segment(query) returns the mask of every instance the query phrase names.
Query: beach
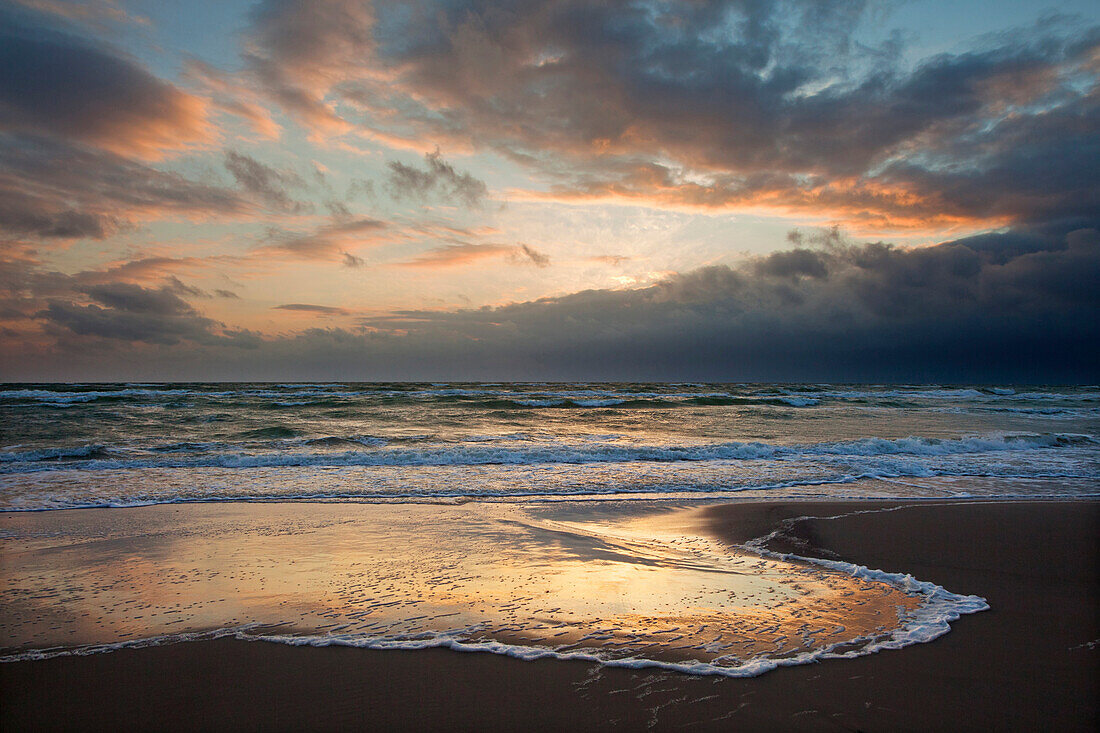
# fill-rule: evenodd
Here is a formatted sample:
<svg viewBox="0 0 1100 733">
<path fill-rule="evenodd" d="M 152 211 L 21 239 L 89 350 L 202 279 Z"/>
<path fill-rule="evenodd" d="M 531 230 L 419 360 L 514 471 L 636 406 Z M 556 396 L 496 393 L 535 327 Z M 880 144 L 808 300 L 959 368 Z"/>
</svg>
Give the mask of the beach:
<svg viewBox="0 0 1100 733">
<path fill-rule="evenodd" d="M 651 668 L 627 669 L 552 659 L 523 660 L 497 654 L 446 649 L 384 650 L 328 646 L 319 648 L 225 638 L 0 664 L 4 730 L 71 730 L 516 729 L 973 730 L 1094 729 L 1098 686 L 1097 553 L 1100 502 L 1074 501 L 746 502 L 691 509 L 716 539 L 732 547 L 766 534 L 797 516 L 834 517 L 790 522 L 766 547 L 771 550 L 907 573 L 953 591 L 985 597 L 991 610 L 961 617 L 939 639 L 857 657 L 779 668 L 755 677 L 702 676 Z"/>
<path fill-rule="evenodd" d="M 0 733 L 51 731 L 1100 731 L 1100 100 L 1100 1 L 1053 4 L 863 0 L 852 2 L 522 2 L 331 0 L 0 0 L 0 607 Z"/>
</svg>

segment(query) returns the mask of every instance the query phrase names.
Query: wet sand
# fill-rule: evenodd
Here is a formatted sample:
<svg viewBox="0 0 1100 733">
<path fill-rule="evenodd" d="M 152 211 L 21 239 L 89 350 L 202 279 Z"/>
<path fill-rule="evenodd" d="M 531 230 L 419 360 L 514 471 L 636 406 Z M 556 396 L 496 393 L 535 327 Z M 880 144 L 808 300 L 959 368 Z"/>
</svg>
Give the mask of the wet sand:
<svg viewBox="0 0 1100 733">
<path fill-rule="evenodd" d="M 1097 618 L 1100 502 L 1074 502 L 886 503 L 748 503 L 710 507 L 700 515 L 712 531 L 733 544 L 765 534 L 785 520 L 804 515 L 824 517 L 861 510 L 900 507 L 896 510 L 793 522 L 771 549 L 839 559 L 932 580 L 951 591 L 984 596 L 993 609 L 954 622 L 950 633 L 933 642 L 859 658 L 784 668 L 750 679 L 699 677 L 647 670 L 605 669 L 584 662 L 522 661 L 496 655 L 445 650 L 379 651 L 336 647 L 302 648 L 270 643 L 220 640 L 0 665 L 0 727 L 4 730 L 228 730 L 436 729 L 525 730 L 537 729 L 910 730 L 1094 730 L 1100 675 L 1100 625 Z"/>
</svg>

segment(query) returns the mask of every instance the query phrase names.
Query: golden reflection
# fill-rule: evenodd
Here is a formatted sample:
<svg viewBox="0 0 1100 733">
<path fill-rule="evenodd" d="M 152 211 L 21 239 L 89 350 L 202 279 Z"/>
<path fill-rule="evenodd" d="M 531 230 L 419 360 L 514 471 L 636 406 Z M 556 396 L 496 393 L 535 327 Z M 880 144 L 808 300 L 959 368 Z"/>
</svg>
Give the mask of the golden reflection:
<svg viewBox="0 0 1100 733">
<path fill-rule="evenodd" d="M 693 511 L 604 519 L 550 519 L 516 504 L 470 504 L 462 506 L 313 504 L 253 504 L 77 511 L 5 516 L 0 631 L 6 652 L 118 642 L 169 634 L 250 625 L 362 644 L 445 638 L 464 643 L 495 642 L 616 658 L 641 658 L 669 662 L 699 661 L 731 667 L 759 656 L 782 657 L 891 631 L 919 601 L 890 586 L 806 565 L 735 552 L 699 531 Z"/>
</svg>

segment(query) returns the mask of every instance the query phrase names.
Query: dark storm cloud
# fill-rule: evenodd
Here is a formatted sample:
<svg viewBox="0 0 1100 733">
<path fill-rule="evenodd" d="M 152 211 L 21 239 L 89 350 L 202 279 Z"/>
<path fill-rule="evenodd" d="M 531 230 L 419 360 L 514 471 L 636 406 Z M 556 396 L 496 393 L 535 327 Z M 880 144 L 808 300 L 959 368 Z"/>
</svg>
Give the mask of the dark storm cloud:
<svg viewBox="0 0 1100 733">
<path fill-rule="evenodd" d="M 397 161 L 389 161 L 388 187 L 391 194 L 396 198 L 413 198 L 423 200 L 433 194 L 444 200 L 462 204 L 471 208 L 480 206 L 487 193 L 486 183 L 465 172 L 459 172 L 450 164 L 443 160 L 438 150 L 425 156 L 426 169 L 405 165 Z"/>
<path fill-rule="evenodd" d="M 828 268 L 819 253 L 808 249 L 795 249 L 788 251 L 774 252 L 758 262 L 755 267 L 756 272 L 764 276 L 779 278 L 796 278 L 803 276 L 818 278 L 824 278 L 828 276 Z"/>
<path fill-rule="evenodd" d="M 959 210 L 985 216 L 1008 216 L 1025 224 L 1072 219 L 1086 219 L 1100 209 L 1100 136 L 1100 88 L 1094 88 L 1091 94 L 1033 116 L 1009 117 L 976 140 L 955 140 L 945 144 L 942 157 L 957 163 L 934 168 L 926 168 L 905 162 L 893 163 L 881 173 L 882 180 L 904 182 L 917 195 L 930 200 L 941 200 Z M 973 161 L 971 166 L 957 165 L 961 161 Z"/>
<path fill-rule="evenodd" d="M 970 50 L 902 64 L 903 41 L 896 34 L 872 49 L 852 39 L 870 5 L 861 0 L 688 2 L 641 4 L 532 0 L 504 5 L 484 1 L 379 3 L 371 11 L 350 0 L 310 3 L 271 0 L 256 10 L 252 60 L 316 105 L 318 113 L 335 114 L 321 99 L 343 99 L 347 120 L 394 138 L 496 149 L 558 181 L 553 194 L 564 198 L 615 197 L 706 207 L 753 205 L 822 213 L 872 226 L 920 227 L 986 220 L 1030 222 L 1080 212 L 1093 205 L 1098 184 L 1095 133 L 1100 30 L 1066 18 L 985 40 Z M 423 171 L 402 166 L 393 170 L 403 189 L 415 194 L 428 184 Z"/>
<path fill-rule="evenodd" d="M 1010 232 L 920 249 L 905 249 L 884 244 L 850 245 L 834 233 L 735 267 L 709 267 L 672 277 L 646 289 L 620 291 L 600 290 L 495 308 L 452 312 L 412 311 L 362 322 L 378 330 L 401 328 L 410 334 L 392 348 L 422 353 L 435 348 L 479 377 L 634 378 L 857 380 L 1089 380 L 1100 374 L 1100 327 L 1094 314 L 1100 311 L 1100 234 L 1095 228 L 1054 235 L 1041 232 Z"/>
<path fill-rule="evenodd" d="M 113 152 L 143 158 L 158 158 L 166 151 L 209 142 L 214 134 L 207 120 L 206 101 L 153 76 L 133 60 L 108 47 L 51 29 L 49 20 L 33 12 L 0 8 L 0 130 L 50 135 L 100 147 Z"/>
<path fill-rule="evenodd" d="M 36 317 L 72 334 L 165 344 L 187 341 L 195 346 L 177 347 L 141 365 L 162 374 L 220 379 L 246 365 L 254 378 L 427 379 L 557 379 L 1050 382 L 1095 381 L 1100 371 L 1100 289 L 1100 232 L 1095 228 L 1059 232 L 1041 228 L 984 235 L 919 250 L 881 244 L 850 244 L 836 231 L 798 237 L 795 248 L 745 262 L 736 267 L 713 266 L 670 277 L 650 287 L 632 290 L 595 290 L 499 307 L 452 311 L 410 311 L 359 319 L 359 328 L 311 329 L 296 335 L 259 340 L 252 334 L 224 334 L 171 292 L 113 286 L 82 289 L 93 302 L 85 304 L 57 296 Z M 328 305 L 286 304 L 280 309 L 322 315 L 351 315 Z M 38 272 L 35 287 L 45 294 L 65 285 L 49 273 Z M 63 377 L 62 364 L 35 365 L 37 375 L 46 366 Z M 234 349 L 240 346 L 254 347 L 246 358 Z"/>
</svg>

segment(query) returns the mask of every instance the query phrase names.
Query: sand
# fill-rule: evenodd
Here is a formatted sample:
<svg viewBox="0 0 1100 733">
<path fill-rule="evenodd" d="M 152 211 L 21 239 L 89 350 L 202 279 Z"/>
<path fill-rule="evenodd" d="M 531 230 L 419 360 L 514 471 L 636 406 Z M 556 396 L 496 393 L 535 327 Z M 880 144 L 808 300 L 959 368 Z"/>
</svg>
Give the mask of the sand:
<svg viewBox="0 0 1100 733">
<path fill-rule="evenodd" d="M 0 727 L 4 730 L 227 730 L 437 729 L 521 730 L 541 729 L 770 730 L 1094 730 L 1098 720 L 1096 699 L 1100 690 L 1100 632 L 1097 610 L 1100 502 L 1068 502 L 750 503 L 713 506 L 702 514 L 711 531 L 734 543 L 767 533 L 784 519 L 806 515 L 825 517 L 861 510 L 900 507 L 896 510 L 794 522 L 773 548 L 907 572 L 955 591 L 987 597 L 992 610 L 959 619 L 950 633 L 933 642 L 855 659 L 784 668 L 750 679 L 706 678 L 646 670 L 603 669 L 587 663 L 545 660 L 525 662 L 501 656 L 445 650 L 379 651 L 335 647 L 303 648 L 270 643 L 218 640 L 0 665 Z"/>
</svg>

